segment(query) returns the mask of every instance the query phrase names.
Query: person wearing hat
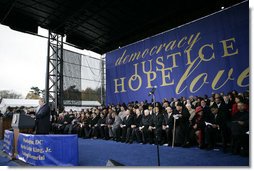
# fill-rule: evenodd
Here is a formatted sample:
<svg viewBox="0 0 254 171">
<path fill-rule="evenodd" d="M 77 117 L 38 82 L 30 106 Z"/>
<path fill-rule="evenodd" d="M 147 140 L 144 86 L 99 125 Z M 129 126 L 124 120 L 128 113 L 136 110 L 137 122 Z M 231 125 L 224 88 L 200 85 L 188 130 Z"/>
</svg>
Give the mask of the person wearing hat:
<svg viewBox="0 0 254 171">
<path fill-rule="evenodd" d="M 190 135 L 190 139 L 192 144 L 194 144 L 198 143 L 199 148 L 203 149 L 205 146 L 205 134 L 204 136 L 205 130 L 205 121 L 203 115 L 203 108 L 201 106 L 197 106 L 195 110 L 195 115 L 192 119 L 190 129 L 191 127 Z"/>
</svg>

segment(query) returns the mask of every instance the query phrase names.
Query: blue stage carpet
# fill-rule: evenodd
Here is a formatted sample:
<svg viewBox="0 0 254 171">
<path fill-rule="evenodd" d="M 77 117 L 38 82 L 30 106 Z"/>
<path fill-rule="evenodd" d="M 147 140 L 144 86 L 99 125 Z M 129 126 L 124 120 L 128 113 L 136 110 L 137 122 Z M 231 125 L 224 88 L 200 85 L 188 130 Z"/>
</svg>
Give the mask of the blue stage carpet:
<svg viewBox="0 0 254 171">
<path fill-rule="evenodd" d="M 8 155 L 6 155 L 2 152 L 3 142 L 4 141 L 0 140 L 0 166 L 18 166 L 20 165 L 15 162 L 11 160 L 7 157 L 6 156 Z"/>
<path fill-rule="evenodd" d="M 157 156 L 156 145 L 152 145 L 148 144 L 144 145 L 140 144 L 128 144 L 112 141 L 99 140 L 87 139 L 79 139 L 79 165 L 84 166 L 105 166 L 108 160 L 111 159 L 123 164 L 127 166 L 157 166 Z M 195 147 L 191 148 L 187 148 L 177 147 L 173 148 L 164 146 L 160 146 L 160 156 L 161 166 L 249 166 L 249 157 L 242 157 L 238 155 L 233 155 L 229 153 L 224 154 L 223 152 L 214 150 L 210 151 L 202 150 Z"/>
<path fill-rule="evenodd" d="M 129 144 L 122 143 L 113 141 L 97 140 L 89 139 L 79 139 L 79 166 L 106 166 L 107 161 L 111 159 L 116 161 L 127 166 L 157 166 L 157 153 L 155 145 Z M 223 152 L 214 150 L 212 151 L 201 150 L 197 148 L 188 148 L 176 147 L 172 149 L 171 147 L 160 146 L 160 154 L 161 166 L 249 166 L 249 157 L 242 157 L 238 155 L 233 155 L 229 153 L 224 154 Z M 21 164 L 16 161 L 10 161 L 5 155 L 1 155 L 2 152 L 0 152 L 0 166 L 20 166 Z M 2 141 L 0 141 L 0 149 L 2 149 Z"/>
</svg>

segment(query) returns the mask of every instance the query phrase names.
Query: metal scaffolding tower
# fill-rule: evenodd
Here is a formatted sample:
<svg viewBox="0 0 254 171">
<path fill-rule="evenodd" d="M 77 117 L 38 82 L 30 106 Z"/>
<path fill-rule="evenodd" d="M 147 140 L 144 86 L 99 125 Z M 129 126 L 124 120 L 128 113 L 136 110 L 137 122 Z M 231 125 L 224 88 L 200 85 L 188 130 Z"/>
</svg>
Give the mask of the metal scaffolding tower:
<svg viewBox="0 0 254 171">
<path fill-rule="evenodd" d="M 101 104 L 103 104 L 104 106 L 105 102 L 105 58 L 104 56 L 101 60 Z"/>
<path fill-rule="evenodd" d="M 61 111 L 63 110 L 63 35 L 56 34 L 50 31 L 49 30 L 48 39 L 48 46 L 47 57 L 46 76 L 45 95 L 45 99 L 46 103 L 51 103 L 53 108 L 58 109 Z"/>
</svg>

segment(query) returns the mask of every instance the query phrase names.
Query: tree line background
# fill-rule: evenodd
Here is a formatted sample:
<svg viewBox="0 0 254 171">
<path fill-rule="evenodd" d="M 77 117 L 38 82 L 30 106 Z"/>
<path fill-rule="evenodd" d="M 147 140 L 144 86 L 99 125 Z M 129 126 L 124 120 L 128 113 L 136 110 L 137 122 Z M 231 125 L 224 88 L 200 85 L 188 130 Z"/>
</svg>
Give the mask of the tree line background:
<svg viewBox="0 0 254 171">
<path fill-rule="evenodd" d="M 81 91 L 75 88 L 75 86 L 71 86 L 63 92 L 64 100 L 72 100 L 91 101 L 97 101 L 101 102 L 101 87 L 100 87 L 93 89 L 89 87 L 88 86 L 85 90 L 81 90 Z M 42 97 L 43 97 L 44 92 L 45 91 L 37 87 L 31 87 L 30 91 L 27 94 L 25 98 L 26 99 L 38 99 Z M 21 99 L 23 98 L 22 95 L 11 90 L 0 90 L 0 99 L 4 98 L 15 99 Z M 105 88 L 103 91 L 105 92 Z"/>
</svg>

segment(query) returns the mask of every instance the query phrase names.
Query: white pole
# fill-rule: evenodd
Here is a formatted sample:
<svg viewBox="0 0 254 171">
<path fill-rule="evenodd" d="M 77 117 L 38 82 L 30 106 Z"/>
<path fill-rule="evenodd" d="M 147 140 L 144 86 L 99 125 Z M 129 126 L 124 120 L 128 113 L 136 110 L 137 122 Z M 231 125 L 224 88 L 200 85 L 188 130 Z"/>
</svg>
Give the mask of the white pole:
<svg viewBox="0 0 254 171">
<path fill-rule="evenodd" d="M 175 136 L 175 132 L 176 120 L 174 116 L 174 120 L 173 133 L 172 144 L 172 148 L 174 148 Z"/>
</svg>

